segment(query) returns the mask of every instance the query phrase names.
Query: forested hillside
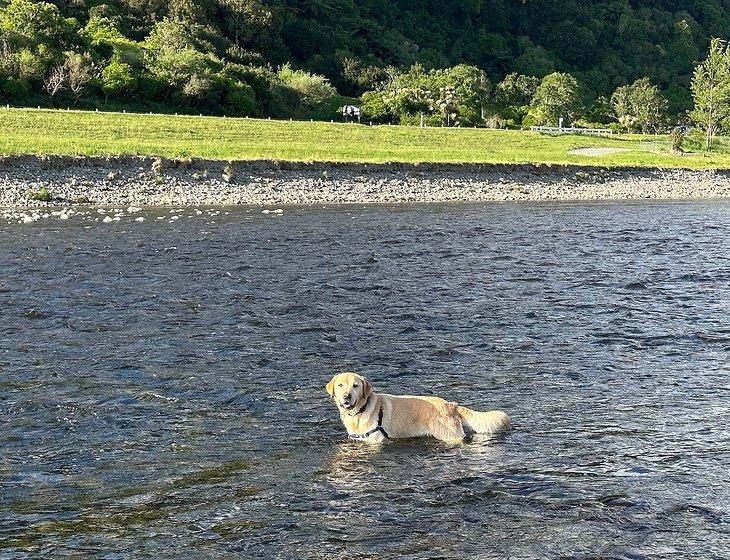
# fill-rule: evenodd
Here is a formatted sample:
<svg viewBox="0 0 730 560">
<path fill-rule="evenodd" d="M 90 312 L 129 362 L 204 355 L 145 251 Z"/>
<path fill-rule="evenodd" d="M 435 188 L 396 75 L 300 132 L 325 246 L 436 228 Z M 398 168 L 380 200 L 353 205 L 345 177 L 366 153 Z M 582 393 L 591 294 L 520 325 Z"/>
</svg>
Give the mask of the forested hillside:
<svg viewBox="0 0 730 560">
<path fill-rule="evenodd" d="M 730 37 L 730 1 L 720 0 L 258 0 L 60 0 L 50 3 L 27 0 L 0 1 L 0 98 L 6 103 L 119 108 L 305 118 L 330 118 L 335 107 L 347 101 L 339 95 L 357 97 L 416 65 L 419 72 L 465 64 L 480 68 L 493 86 L 511 72 L 541 78 L 554 72 L 569 73 L 579 82 L 587 106 L 603 95 L 610 97 L 616 88 L 647 76 L 667 100 L 666 113 L 674 116 L 692 107 L 689 86 L 695 64 L 704 57 L 711 37 Z"/>
</svg>

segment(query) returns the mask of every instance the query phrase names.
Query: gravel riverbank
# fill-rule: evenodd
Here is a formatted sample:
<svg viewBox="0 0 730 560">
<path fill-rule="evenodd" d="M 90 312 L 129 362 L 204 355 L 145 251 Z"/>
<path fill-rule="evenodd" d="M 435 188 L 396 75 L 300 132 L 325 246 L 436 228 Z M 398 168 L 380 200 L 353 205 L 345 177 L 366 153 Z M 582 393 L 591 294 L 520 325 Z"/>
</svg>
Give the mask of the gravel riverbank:
<svg viewBox="0 0 730 560">
<path fill-rule="evenodd" d="M 488 201 L 590 200 L 730 198 L 730 170 L 702 170 L 627 168 L 605 168 L 590 166 L 479 164 L 355 164 L 260 161 L 227 162 L 204 160 L 171 160 L 160 158 L 127 156 L 109 157 L 8 156 L 0 158 L 0 207 L 14 208 L 78 204 L 151 206 L 168 205 L 252 205 Z M 44 188 L 50 200 L 33 200 L 31 195 L 41 193 Z"/>
</svg>

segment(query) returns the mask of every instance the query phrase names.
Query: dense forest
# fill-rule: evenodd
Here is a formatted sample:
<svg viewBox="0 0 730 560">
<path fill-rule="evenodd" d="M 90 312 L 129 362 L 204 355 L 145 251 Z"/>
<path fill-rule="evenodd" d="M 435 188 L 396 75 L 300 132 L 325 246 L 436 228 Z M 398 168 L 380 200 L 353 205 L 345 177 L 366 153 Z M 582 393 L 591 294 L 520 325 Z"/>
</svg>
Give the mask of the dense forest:
<svg viewBox="0 0 730 560">
<path fill-rule="evenodd" d="M 651 89 L 662 94 L 655 109 L 675 121 L 693 106 L 690 85 L 695 65 L 705 57 L 711 37 L 730 37 L 730 2 L 726 0 L 108 0 L 60 0 L 52 2 L 0 0 L 0 100 L 7 104 L 191 112 L 215 114 L 331 119 L 343 103 L 362 103 L 370 120 L 400 120 L 395 105 L 406 103 L 412 108 L 400 114 L 419 115 L 447 124 L 523 125 L 531 101 L 547 75 L 563 90 L 574 88 L 583 109 L 578 116 L 590 121 L 619 120 L 617 88 Z M 553 116 L 537 110 L 528 117 L 530 123 Z M 465 94 L 471 101 L 469 112 L 461 100 Z"/>
</svg>

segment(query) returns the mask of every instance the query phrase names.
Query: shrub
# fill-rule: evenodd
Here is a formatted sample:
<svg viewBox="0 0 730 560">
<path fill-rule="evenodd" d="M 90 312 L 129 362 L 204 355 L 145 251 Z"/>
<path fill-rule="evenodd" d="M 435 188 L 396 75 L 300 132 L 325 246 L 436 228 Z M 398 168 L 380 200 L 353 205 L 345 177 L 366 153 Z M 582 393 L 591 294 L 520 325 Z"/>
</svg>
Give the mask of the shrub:
<svg viewBox="0 0 730 560">
<path fill-rule="evenodd" d="M 52 196 L 46 187 L 42 187 L 37 191 L 28 191 L 27 195 L 30 200 L 40 201 L 44 202 L 48 202 L 52 200 Z"/>
<path fill-rule="evenodd" d="M 507 120 L 502 118 L 497 114 L 489 114 L 484 117 L 485 128 L 496 129 L 509 128 Z"/>
<path fill-rule="evenodd" d="M 679 153 L 683 152 L 683 144 L 685 139 L 685 135 L 678 127 L 672 130 L 669 136 L 669 140 L 673 151 Z"/>
<path fill-rule="evenodd" d="M 101 70 L 100 83 L 102 89 L 107 96 L 111 94 L 115 95 L 133 90 L 136 83 L 136 76 L 131 66 L 115 57 Z"/>
<path fill-rule="evenodd" d="M 423 118 L 423 125 L 429 127 L 439 127 L 443 125 L 443 120 L 442 115 L 430 113 L 424 113 Z M 399 119 L 399 124 L 411 126 L 420 126 L 421 122 L 421 114 L 405 114 Z"/>
<path fill-rule="evenodd" d="M 256 110 L 256 102 L 254 90 L 249 85 L 238 83 L 231 83 L 228 87 L 223 110 L 226 115 L 237 116 L 251 116 L 255 114 Z"/>
<path fill-rule="evenodd" d="M 522 119 L 521 124 L 521 128 L 524 129 L 528 129 L 533 126 L 536 126 L 536 121 L 534 117 L 530 114 L 529 113 Z"/>
<path fill-rule="evenodd" d="M 302 108 L 312 109 L 328 101 L 337 94 L 335 88 L 331 86 L 328 80 L 322 76 L 311 74 L 302 70 L 293 70 L 288 63 L 280 68 L 277 74 L 280 81 L 298 94 L 300 104 Z"/>
<path fill-rule="evenodd" d="M 2 85 L 2 90 L 5 95 L 14 100 L 21 100 L 28 94 L 29 90 L 27 86 L 24 82 L 11 78 L 7 78 Z"/>
<path fill-rule="evenodd" d="M 384 99 L 384 94 L 379 91 L 371 91 L 363 94 L 361 98 L 362 103 L 361 108 L 363 121 L 372 121 L 378 123 L 390 122 L 393 118 L 388 105 Z"/>
</svg>

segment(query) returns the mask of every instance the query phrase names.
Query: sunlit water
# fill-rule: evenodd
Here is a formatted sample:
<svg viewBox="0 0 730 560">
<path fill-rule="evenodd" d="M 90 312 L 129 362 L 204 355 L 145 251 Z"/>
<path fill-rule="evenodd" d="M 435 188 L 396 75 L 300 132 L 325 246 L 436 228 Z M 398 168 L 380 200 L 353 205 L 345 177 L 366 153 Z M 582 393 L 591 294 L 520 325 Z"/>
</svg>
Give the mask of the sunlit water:
<svg viewBox="0 0 730 560">
<path fill-rule="evenodd" d="M 0 224 L 0 557 L 207 558 L 729 558 L 730 554 L 729 358 L 730 351 L 730 202 L 709 201 L 680 203 L 512 204 L 286 209 L 281 216 L 252 208 L 141 212 L 106 225 L 94 220 L 95 213 L 22 225 Z M 323 387 L 332 373 L 346 368 L 363 372 L 384 392 L 440 395 L 478 409 L 500 408 L 512 415 L 514 431 L 493 441 L 481 436 L 454 448 L 429 440 L 394 441 L 379 448 L 349 442 Z"/>
</svg>

